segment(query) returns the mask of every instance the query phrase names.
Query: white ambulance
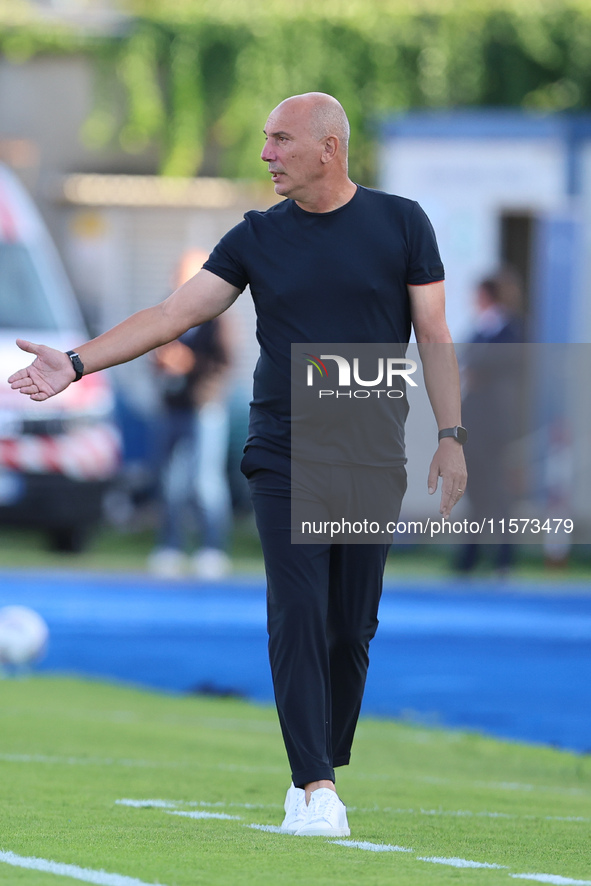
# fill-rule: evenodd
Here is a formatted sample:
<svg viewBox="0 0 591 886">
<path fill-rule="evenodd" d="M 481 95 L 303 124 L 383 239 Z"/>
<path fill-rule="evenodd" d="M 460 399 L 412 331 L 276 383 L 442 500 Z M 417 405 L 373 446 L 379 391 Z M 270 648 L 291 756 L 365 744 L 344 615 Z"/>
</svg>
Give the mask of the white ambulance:
<svg viewBox="0 0 591 886">
<path fill-rule="evenodd" d="M 46 529 L 53 549 L 79 551 L 101 517 L 102 499 L 119 468 L 121 447 L 119 435 L 113 419 L 113 393 L 104 373 L 85 377 L 54 398 L 38 404 L 11 389 L 6 380 L 11 373 L 31 361 L 31 357 L 17 348 L 15 341 L 17 337 L 67 350 L 86 340 L 88 335 L 74 295 L 56 250 L 35 205 L 13 173 L 0 164 L 0 524 Z"/>
</svg>

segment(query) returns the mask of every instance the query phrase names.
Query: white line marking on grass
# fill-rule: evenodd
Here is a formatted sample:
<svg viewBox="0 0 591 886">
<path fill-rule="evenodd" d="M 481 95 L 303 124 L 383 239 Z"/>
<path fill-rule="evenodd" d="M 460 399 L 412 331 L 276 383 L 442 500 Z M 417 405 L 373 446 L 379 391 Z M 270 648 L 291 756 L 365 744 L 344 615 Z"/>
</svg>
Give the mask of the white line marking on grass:
<svg viewBox="0 0 591 886">
<path fill-rule="evenodd" d="M 450 779 L 450 778 L 430 776 L 412 776 L 408 775 L 406 781 L 438 785 L 451 785 L 455 788 L 460 787 L 476 787 L 481 789 L 496 790 L 525 791 L 537 791 L 562 795 L 575 796 L 585 795 L 585 788 L 571 788 L 555 785 L 538 785 L 515 782 L 492 782 Z M 394 775 L 360 772 L 349 773 L 347 778 L 365 782 L 370 781 L 399 780 L 406 777 L 398 773 Z"/>
<path fill-rule="evenodd" d="M 433 809 L 429 810 L 421 809 L 419 811 L 421 815 L 434 816 L 470 817 L 512 818 L 517 817 L 513 814 L 495 812 L 490 812 L 484 811 L 478 812 L 474 812 L 467 810 L 451 810 Z"/>
<path fill-rule="evenodd" d="M 531 880 L 543 883 L 554 884 L 557 886 L 591 886 L 591 880 L 585 880 L 566 878 L 558 875 L 540 874 L 510 874 L 511 878 L 520 879 Z"/>
<path fill-rule="evenodd" d="M 283 807 L 279 804 L 265 804 L 239 803 L 219 801 L 215 802 L 201 801 L 175 800 L 151 799 L 135 799 L 124 798 L 115 800 L 115 804 L 136 808 L 176 808 L 181 806 L 215 808 L 236 808 L 252 810 L 261 809 L 278 809 Z"/>
<path fill-rule="evenodd" d="M 23 857 L 9 851 L 0 851 L 0 861 L 13 866 L 45 872 L 67 877 L 102 886 L 160 886 L 160 884 L 148 884 L 138 879 L 114 873 L 108 873 L 102 870 L 95 870 L 80 867 L 76 865 L 66 864 L 35 857 Z"/>
<path fill-rule="evenodd" d="M 591 819 L 581 816 L 549 816 L 531 815 L 490 811 L 453 810 L 437 809 L 425 809 L 382 807 L 375 806 L 371 807 L 363 807 L 347 806 L 348 812 L 369 813 L 379 813 L 414 815 L 460 817 L 475 817 L 507 819 L 539 820 L 589 823 Z"/>
<path fill-rule="evenodd" d="M 112 764 L 114 760 L 108 759 L 88 758 L 65 757 L 41 755 L 11 754 L 0 754 L 0 761 L 5 762 L 36 763 L 56 764 L 77 765 L 102 764 Z"/>
<path fill-rule="evenodd" d="M 254 824 L 243 825 L 248 828 L 271 833 L 275 833 L 288 834 L 289 832 L 285 831 L 279 826 L 257 824 L 253 823 Z"/>
<path fill-rule="evenodd" d="M 209 819 L 232 820 L 241 820 L 241 816 L 234 816 L 223 813 L 214 813 L 202 811 L 190 811 L 166 810 L 167 814 L 192 818 L 193 819 Z"/>
<path fill-rule="evenodd" d="M 284 771 L 279 767 L 264 767 L 242 766 L 230 764 L 217 764 L 213 766 L 193 760 L 189 761 L 155 761 L 136 759 L 123 759 L 88 757 L 67 757 L 40 755 L 6 754 L 0 754 L 0 762 L 39 763 L 57 765 L 82 765 L 115 766 L 146 768 L 186 768 L 201 769 L 205 768 L 218 770 L 226 772 L 239 772 L 249 774 L 279 774 Z"/>
<path fill-rule="evenodd" d="M 468 810 L 453 810 L 431 809 L 433 810 L 419 809 L 420 815 L 437 816 L 468 817 L 477 817 L 511 819 L 539 820 L 556 821 L 568 821 L 587 822 L 591 820 L 583 817 L 567 816 L 553 816 L 523 815 L 489 811 L 481 811 L 475 812 Z M 382 811 L 403 812 L 407 812 L 412 813 L 416 810 L 394 810 L 386 809 Z"/>
<path fill-rule="evenodd" d="M 179 802 L 173 801 L 169 801 L 154 799 L 142 800 L 124 799 L 116 800 L 114 804 L 136 808 L 165 808 L 167 809 L 174 808 L 179 805 Z"/>
<path fill-rule="evenodd" d="M 264 804 L 242 803 L 225 803 L 221 802 L 213 803 L 208 803 L 204 801 L 191 801 L 185 805 L 214 806 L 226 806 L 232 808 L 240 808 L 252 810 L 255 809 L 271 809 L 275 810 L 284 808 L 282 804 Z"/>
<path fill-rule="evenodd" d="M 531 784 L 515 782 L 474 782 L 475 786 L 480 787 L 486 787 L 490 788 L 517 791 L 524 791 L 528 792 L 536 790 L 536 786 Z"/>
<path fill-rule="evenodd" d="M 159 762 L 136 759 L 123 759 L 88 757 L 70 757 L 39 755 L 11 754 L 0 754 L 0 762 L 37 763 L 56 765 L 82 765 L 111 766 L 115 765 L 127 767 L 154 768 L 177 768 L 188 764 L 174 761 Z"/>
<path fill-rule="evenodd" d="M 495 864 L 477 862 L 460 858 L 430 857 L 417 857 L 417 860 L 432 863 L 452 866 L 459 868 L 475 868 L 498 869 L 506 869 L 507 866 Z"/>
<path fill-rule="evenodd" d="M 580 788 L 567 788 L 560 786 L 537 785 L 527 784 L 516 782 L 482 782 L 478 781 L 472 783 L 474 787 L 497 790 L 524 791 L 528 792 L 537 791 L 548 793 L 554 793 L 562 795 L 581 795 L 585 793 L 585 790 Z"/>
<path fill-rule="evenodd" d="M 197 801 L 165 800 L 158 799 L 138 800 L 125 798 L 115 801 L 116 804 L 136 808 L 160 808 L 167 814 L 197 819 L 214 819 L 230 821 L 242 821 L 242 817 L 219 812 L 211 812 L 200 810 L 186 811 L 173 808 L 180 805 L 208 807 L 275 808 L 268 805 Z M 531 815 L 518 816 L 513 814 L 483 811 L 430 809 L 398 809 L 387 807 L 381 811 L 402 814 L 418 814 L 432 816 L 478 816 L 496 818 L 519 818 L 585 822 L 590 820 L 582 817 L 535 816 Z M 456 857 L 414 857 L 419 861 L 467 869 L 484 869 L 509 870 L 507 865 L 480 862 Z M 413 849 L 387 844 L 372 843 L 367 841 L 339 840 L 326 841 L 333 844 L 377 853 L 390 852 L 413 853 Z M 536 881 L 554 886 L 591 886 L 591 880 L 581 880 L 546 874 L 510 874 L 511 878 Z M 102 872 L 88 871 L 86 879 L 90 882 L 110 886 L 148 886 L 139 881 L 117 875 L 106 874 Z M 279 826 L 250 823 L 242 826 L 255 830 L 276 834 L 288 834 Z M 33 859 L 29 860 L 24 861 L 38 861 L 42 864 L 56 866 L 56 863 Z M 379 811 L 377 806 L 370 809 L 358 809 L 359 812 Z M 72 866 L 58 865 L 59 868 L 70 868 L 77 871 L 85 871 Z M 88 876 L 95 876 L 119 879 L 88 879 Z M 67 873 L 63 875 L 75 877 L 74 873 Z M 1 854 L 0 861 L 7 861 Z M 85 879 L 79 875 L 77 879 Z M 38 868 L 44 870 L 49 868 Z"/>
<path fill-rule="evenodd" d="M 379 844 L 363 841 L 360 842 L 344 840 L 330 840 L 329 842 L 335 845 L 339 845 L 352 848 L 375 852 L 394 852 L 411 853 L 415 850 L 394 845 L 384 844 Z"/>
</svg>

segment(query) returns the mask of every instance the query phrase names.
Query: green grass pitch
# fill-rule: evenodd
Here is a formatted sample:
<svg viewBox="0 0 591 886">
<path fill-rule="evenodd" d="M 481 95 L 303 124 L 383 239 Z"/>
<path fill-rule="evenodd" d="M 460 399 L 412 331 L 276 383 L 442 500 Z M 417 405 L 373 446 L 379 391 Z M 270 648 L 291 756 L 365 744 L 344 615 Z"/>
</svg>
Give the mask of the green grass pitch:
<svg viewBox="0 0 591 886">
<path fill-rule="evenodd" d="M 387 721 L 361 720 L 351 766 L 338 771 L 338 789 L 349 810 L 350 841 L 367 846 L 336 845 L 325 838 L 300 838 L 249 827 L 280 825 L 289 773 L 274 709 L 234 700 L 168 696 L 130 688 L 65 678 L 36 677 L 22 680 L 0 680 L 0 884 L 34 886 L 76 882 L 80 868 L 90 882 L 162 884 L 166 886 L 264 886 L 318 884 L 397 886 L 493 886 L 536 881 L 515 875 L 538 875 L 538 882 L 591 884 L 591 759 L 546 748 L 500 742 L 472 734 L 423 728 Z M 5 863 L 13 857 L 37 860 L 30 869 Z M 48 861 L 73 867 L 52 872 L 37 868 Z M 474 868 L 467 863 L 499 866 Z"/>
</svg>

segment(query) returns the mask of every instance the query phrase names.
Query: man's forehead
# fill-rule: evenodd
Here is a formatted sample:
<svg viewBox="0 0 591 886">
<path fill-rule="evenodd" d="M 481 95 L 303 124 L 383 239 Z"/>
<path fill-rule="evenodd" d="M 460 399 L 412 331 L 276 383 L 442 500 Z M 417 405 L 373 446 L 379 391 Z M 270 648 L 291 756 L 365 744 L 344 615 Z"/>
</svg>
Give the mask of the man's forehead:
<svg viewBox="0 0 591 886">
<path fill-rule="evenodd" d="M 280 105 L 271 112 L 267 120 L 264 130 L 265 134 L 270 135 L 276 135 L 280 134 L 287 135 L 295 133 L 309 128 L 310 116 L 309 110 L 303 103 L 299 103 L 288 101 Z"/>
</svg>

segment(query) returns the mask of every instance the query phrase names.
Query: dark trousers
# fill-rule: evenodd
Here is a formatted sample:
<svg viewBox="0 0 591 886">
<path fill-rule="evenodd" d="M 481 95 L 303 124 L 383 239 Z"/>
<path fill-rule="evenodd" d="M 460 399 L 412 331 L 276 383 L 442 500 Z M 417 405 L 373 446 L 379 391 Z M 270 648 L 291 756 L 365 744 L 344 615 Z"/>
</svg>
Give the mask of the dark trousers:
<svg viewBox="0 0 591 886">
<path fill-rule="evenodd" d="M 251 447 L 243 458 L 242 469 L 248 479 L 266 566 L 269 652 L 277 708 L 294 784 L 299 787 L 316 780 L 335 780 L 334 767 L 348 764 L 364 690 L 369 661 L 368 648 L 378 626 L 377 615 L 385 563 L 390 544 L 291 544 L 290 461 Z M 406 483 L 405 468 L 396 468 L 394 487 L 396 500 L 392 501 L 391 519 L 397 518 Z"/>
</svg>

